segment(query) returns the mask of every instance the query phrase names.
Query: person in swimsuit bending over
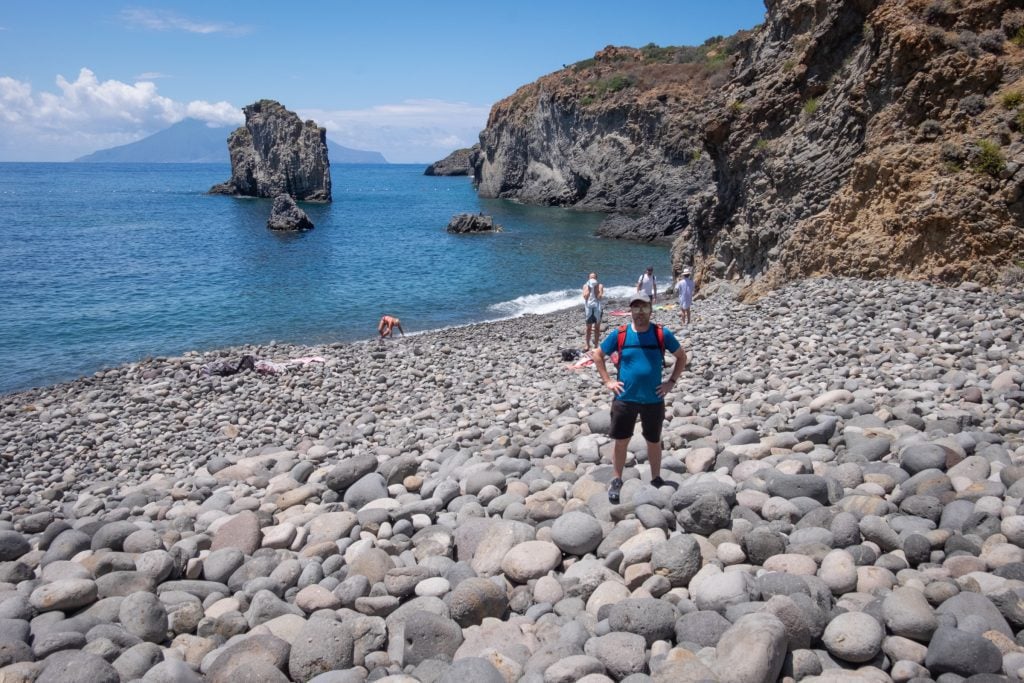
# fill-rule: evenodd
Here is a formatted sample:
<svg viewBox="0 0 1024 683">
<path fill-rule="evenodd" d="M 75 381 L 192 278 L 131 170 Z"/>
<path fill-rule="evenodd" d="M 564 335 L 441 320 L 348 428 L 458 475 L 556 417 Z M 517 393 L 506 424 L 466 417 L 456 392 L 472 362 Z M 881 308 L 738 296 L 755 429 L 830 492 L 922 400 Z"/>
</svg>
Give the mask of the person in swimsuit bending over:
<svg viewBox="0 0 1024 683">
<path fill-rule="evenodd" d="M 387 315 L 383 315 L 378 326 L 378 331 L 381 338 L 390 337 L 392 334 L 394 329 L 397 328 L 404 338 L 404 331 L 401 325 L 400 319 L 396 317 Z"/>
</svg>

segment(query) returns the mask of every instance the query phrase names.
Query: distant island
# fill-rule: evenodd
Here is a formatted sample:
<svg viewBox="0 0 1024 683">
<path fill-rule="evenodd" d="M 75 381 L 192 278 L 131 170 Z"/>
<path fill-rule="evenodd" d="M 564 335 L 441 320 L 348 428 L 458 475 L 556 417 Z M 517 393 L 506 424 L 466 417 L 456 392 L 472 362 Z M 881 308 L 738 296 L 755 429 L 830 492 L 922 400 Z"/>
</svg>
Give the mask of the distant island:
<svg viewBox="0 0 1024 683">
<path fill-rule="evenodd" d="M 163 130 L 135 142 L 102 150 L 77 158 L 75 162 L 104 163 L 230 163 L 226 141 L 235 127 L 209 127 L 205 122 L 195 119 L 186 119 Z M 351 149 L 328 140 L 328 153 L 331 164 L 389 163 L 380 152 Z"/>
</svg>

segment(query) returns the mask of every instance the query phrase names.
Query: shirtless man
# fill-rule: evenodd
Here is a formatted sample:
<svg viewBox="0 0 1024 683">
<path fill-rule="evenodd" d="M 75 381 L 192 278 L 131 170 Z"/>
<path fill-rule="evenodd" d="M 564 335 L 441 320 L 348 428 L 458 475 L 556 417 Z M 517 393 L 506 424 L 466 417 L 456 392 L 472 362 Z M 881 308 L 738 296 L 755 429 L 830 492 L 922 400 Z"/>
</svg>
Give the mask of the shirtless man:
<svg viewBox="0 0 1024 683">
<path fill-rule="evenodd" d="M 400 319 L 396 317 L 387 315 L 383 315 L 378 326 L 378 331 L 381 338 L 390 337 L 392 334 L 394 328 L 397 328 L 404 338 L 404 331 L 401 326 Z"/>
</svg>

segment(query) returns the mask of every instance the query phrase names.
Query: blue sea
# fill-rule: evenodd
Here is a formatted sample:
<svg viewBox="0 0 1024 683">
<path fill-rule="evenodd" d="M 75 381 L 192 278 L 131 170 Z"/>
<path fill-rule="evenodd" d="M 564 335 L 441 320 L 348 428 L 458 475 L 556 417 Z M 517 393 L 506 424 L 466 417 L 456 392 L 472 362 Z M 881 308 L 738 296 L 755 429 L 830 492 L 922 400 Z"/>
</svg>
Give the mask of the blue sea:
<svg viewBox="0 0 1024 683">
<path fill-rule="evenodd" d="M 300 234 L 279 234 L 266 229 L 271 201 L 206 195 L 210 186 L 231 176 L 228 164 L 100 164 L 0 163 L 0 393 L 55 383 L 142 358 L 269 341 L 320 343 L 366 339 L 376 335 L 376 324 L 383 312 L 400 317 L 407 333 L 579 306 L 578 293 L 589 271 L 595 269 L 612 294 L 624 295 L 649 263 L 667 283 L 671 266 L 667 247 L 599 239 L 593 235 L 602 215 L 478 198 L 467 177 L 424 177 L 422 165 L 344 165 L 332 167 L 333 204 L 303 204 L 316 229 Z M 455 213 L 481 211 L 494 217 L 505 232 L 487 235 L 448 235 L 444 228 Z"/>
</svg>

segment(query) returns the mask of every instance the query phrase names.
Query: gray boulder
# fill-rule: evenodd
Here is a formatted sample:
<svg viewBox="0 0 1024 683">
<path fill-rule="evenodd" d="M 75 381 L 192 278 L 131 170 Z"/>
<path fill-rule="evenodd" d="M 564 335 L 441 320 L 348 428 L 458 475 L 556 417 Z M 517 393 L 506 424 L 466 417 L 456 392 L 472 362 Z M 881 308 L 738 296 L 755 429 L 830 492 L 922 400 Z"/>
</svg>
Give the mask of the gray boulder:
<svg viewBox="0 0 1024 683">
<path fill-rule="evenodd" d="M 15 560 L 31 550 L 28 542 L 21 533 L 11 530 L 0 530 L 0 562 L 5 562 Z"/>
<path fill-rule="evenodd" d="M 238 683 L 240 670 L 247 665 L 264 665 L 270 669 L 275 669 L 282 673 L 287 666 L 291 647 L 286 641 L 268 634 L 243 636 L 227 645 L 223 649 L 213 660 L 207 674 L 207 680 L 213 683 Z"/>
<path fill-rule="evenodd" d="M 469 657 L 457 660 L 437 681 L 437 683 L 465 683 L 471 681 L 475 683 L 504 683 L 505 679 L 492 663 L 486 659 L 478 657 Z"/>
<path fill-rule="evenodd" d="M 393 647 L 397 642 L 402 644 L 400 662 L 405 665 L 416 665 L 427 659 L 440 658 L 450 661 L 463 641 L 462 629 L 452 620 L 436 614 L 420 610 L 410 614 L 407 619 L 392 632 L 389 640 Z"/>
<path fill-rule="evenodd" d="M 596 549 L 603 539 L 603 532 L 600 522 L 592 516 L 578 511 L 572 511 L 564 514 L 555 520 L 551 530 L 552 540 L 563 552 L 579 556 L 584 555 Z"/>
<path fill-rule="evenodd" d="M 274 199 L 271 212 L 267 222 L 268 228 L 281 231 L 302 231 L 312 229 L 314 225 L 305 212 L 299 207 L 291 196 L 286 194 L 279 194 Z"/>
<path fill-rule="evenodd" d="M 633 633 L 644 637 L 648 646 L 657 640 L 669 640 L 674 636 L 675 624 L 678 615 L 673 605 L 666 601 L 649 598 L 631 598 L 619 602 L 612 606 L 609 616 L 609 625 L 612 630 Z"/>
<path fill-rule="evenodd" d="M 667 542 L 656 545 L 652 553 L 651 564 L 653 572 L 668 579 L 672 587 L 685 587 L 700 569 L 702 560 L 699 544 L 692 536 L 685 534 L 670 538 Z"/>
<path fill-rule="evenodd" d="M 498 232 L 502 232 L 502 227 L 494 222 L 493 217 L 476 214 L 463 213 L 453 216 L 446 229 L 447 232 L 456 234 Z"/>
<path fill-rule="evenodd" d="M 703 646 L 712 647 L 716 646 L 721 637 L 732 625 L 729 621 L 718 612 L 707 610 L 702 610 L 686 614 L 679 618 L 675 625 L 676 641 L 680 643 L 685 642 L 693 643 Z"/>
<path fill-rule="evenodd" d="M 340 623 L 329 618 L 312 618 L 304 625 L 292 644 L 288 666 L 292 680 L 307 681 L 316 676 L 327 671 L 349 669 L 353 663 L 353 637 L 349 629 Z"/>
<path fill-rule="evenodd" d="M 364 476 L 350 486 L 344 494 L 344 502 L 353 510 L 358 510 L 364 505 L 374 500 L 387 497 L 387 491 L 386 482 L 382 475 L 373 472 Z"/>
<path fill-rule="evenodd" d="M 717 645 L 714 668 L 721 683 L 769 683 L 777 680 L 785 659 L 788 645 L 785 625 L 774 616 L 766 613 L 753 613 L 740 618 L 732 627 L 725 632 Z"/>
<path fill-rule="evenodd" d="M 455 588 L 446 598 L 452 620 L 464 628 L 480 624 L 486 617 L 502 618 L 508 609 L 509 601 L 507 594 L 493 582 L 485 578 L 471 577 L 459 582 Z"/>
<path fill-rule="evenodd" d="M 157 645 L 150 642 L 142 642 L 126 650 L 112 663 L 123 681 L 135 680 L 142 677 L 152 668 L 163 661 L 163 650 Z"/>
<path fill-rule="evenodd" d="M 1002 666 L 1002 657 L 1000 651 L 992 642 L 980 635 L 950 627 L 940 627 L 935 632 L 929 644 L 924 665 L 934 674 L 950 673 L 965 677 L 970 677 L 976 674 L 996 673 L 1000 671 Z"/>
<path fill-rule="evenodd" d="M 328 474 L 325 480 L 326 485 L 332 490 L 342 494 L 353 484 L 366 475 L 375 471 L 378 465 L 377 459 L 373 456 L 368 454 L 354 456 L 341 460 Z"/>
<path fill-rule="evenodd" d="M 121 679 L 116 669 L 100 656 L 82 651 L 61 651 L 52 655 L 45 660 L 42 672 L 36 680 L 36 683 L 66 683 L 70 681 L 88 681 L 92 683 L 120 683 Z"/>
<path fill-rule="evenodd" d="M 605 668 L 616 680 L 620 680 L 630 675 L 643 672 L 646 664 L 646 642 L 642 635 L 632 633 L 614 632 L 606 635 L 589 639 L 585 644 L 585 653 L 599 660 Z"/>
<path fill-rule="evenodd" d="M 122 625 L 128 633 L 150 643 L 160 643 L 166 639 L 168 621 L 166 609 L 156 595 L 146 592 L 136 592 L 126 597 L 121 603 L 119 611 L 119 618 Z"/>
</svg>

